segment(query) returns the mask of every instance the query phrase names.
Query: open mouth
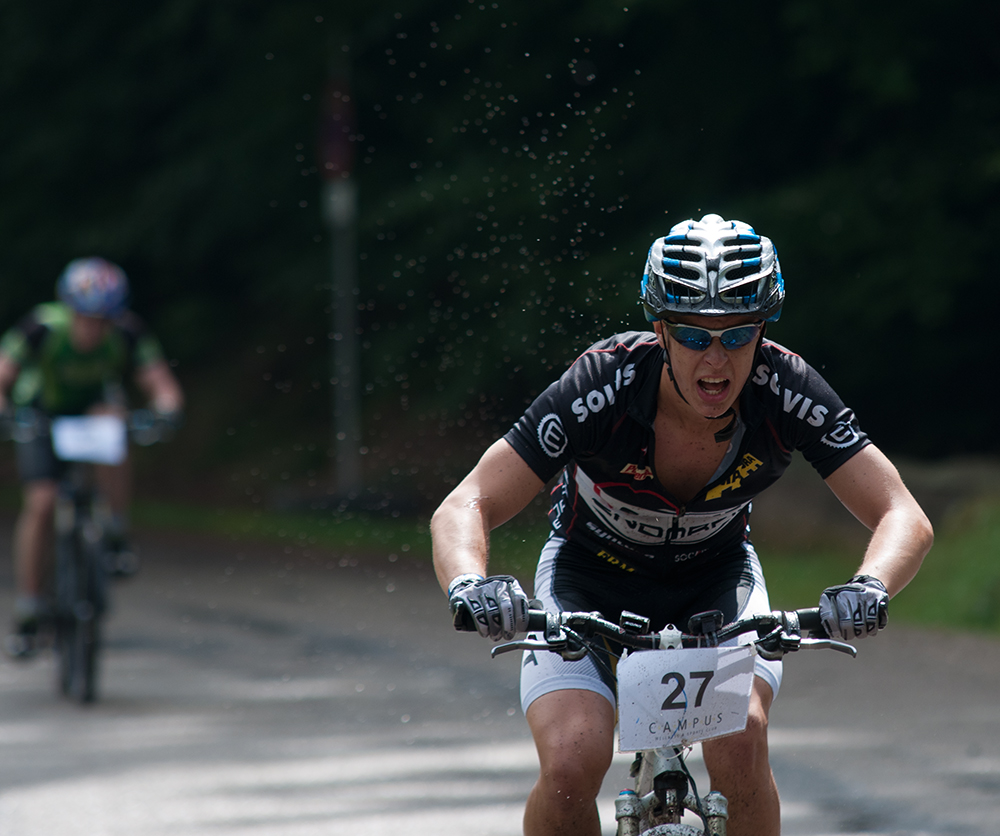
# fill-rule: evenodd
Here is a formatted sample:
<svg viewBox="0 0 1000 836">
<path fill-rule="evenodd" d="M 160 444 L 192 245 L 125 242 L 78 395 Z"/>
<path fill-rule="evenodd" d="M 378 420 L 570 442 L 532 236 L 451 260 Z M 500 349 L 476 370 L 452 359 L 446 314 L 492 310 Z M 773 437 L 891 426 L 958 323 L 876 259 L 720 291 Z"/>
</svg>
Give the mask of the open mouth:
<svg viewBox="0 0 1000 836">
<path fill-rule="evenodd" d="M 730 387 L 730 380 L 727 378 L 712 378 L 706 377 L 698 380 L 698 385 L 699 389 L 703 395 L 709 398 L 719 398 L 724 396 Z"/>
</svg>

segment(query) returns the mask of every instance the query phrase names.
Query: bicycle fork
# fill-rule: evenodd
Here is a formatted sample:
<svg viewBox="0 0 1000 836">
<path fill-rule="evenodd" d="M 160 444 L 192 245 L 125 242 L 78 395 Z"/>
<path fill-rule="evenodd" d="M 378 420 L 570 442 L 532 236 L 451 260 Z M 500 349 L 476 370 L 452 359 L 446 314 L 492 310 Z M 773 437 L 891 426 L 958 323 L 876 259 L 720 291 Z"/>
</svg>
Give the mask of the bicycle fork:
<svg viewBox="0 0 1000 836">
<path fill-rule="evenodd" d="M 685 809 L 704 814 L 706 827 L 704 831 L 705 836 L 726 836 L 726 824 L 728 817 L 728 802 L 722 794 L 711 790 L 704 798 L 698 799 L 689 789 L 688 777 L 683 767 L 680 754 L 668 749 L 638 752 L 630 770 L 639 791 L 623 790 L 615 801 L 618 836 L 639 836 L 643 833 L 657 833 L 660 829 L 648 830 L 652 825 L 679 825 Z M 683 831 L 672 829 L 664 832 L 692 832 L 685 827 Z"/>
</svg>

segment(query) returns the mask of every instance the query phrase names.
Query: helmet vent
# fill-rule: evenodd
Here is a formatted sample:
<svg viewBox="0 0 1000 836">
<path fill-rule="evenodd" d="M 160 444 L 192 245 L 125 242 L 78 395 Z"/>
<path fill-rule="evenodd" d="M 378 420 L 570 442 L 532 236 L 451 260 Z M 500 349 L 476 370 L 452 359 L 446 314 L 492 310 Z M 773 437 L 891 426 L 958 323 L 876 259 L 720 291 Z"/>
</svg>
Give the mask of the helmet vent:
<svg viewBox="0 0 1000 836">
<path fill-rule="evenodd" d="M 678 263 L 665 260 L 664 267 L 668 276 L 672 276 L 680 279 L 694 282 L 698 282 L 701 276 L 698 270 L 682 266 Z M 668 277 L 667 282 L 671 283 Z M 685 289 L 690 290 L 690 288 Z"/>
<path fill-rule="evenodd" d="M 741 261 L 747 259 L 760 259 L 761 255 L 761 247 L 733 247 L 726 250 L 723 254 L 723 260 L 727 262 Z"/>
<path fill-rule="evenodd" d="M 759 264 L 744 264 L 734 269 L 726 272 L 726 278 L 731 281 L 745 278 L 756 275 L 759 269 Z"/>
<path fill-rule="evenodd" d="M 665 295 L 670 302 L 695 303 L 701 301 L 705 295 L 702 291 L 679 283 L 666 280 L 664 284 Z M 681 270 L 674 271 L 680 275 L 687 273 L 693 273 L 693 278 L 697 278 L 697 274 L 693 271 Z"/>
<path fill-rule="evenodd" d="M 756 302 L 758 293 L 758 281 L 751 281 L 728 289 L 719 293 L 721 299 L 730 304 L 753 304 Z"/>
</svg>

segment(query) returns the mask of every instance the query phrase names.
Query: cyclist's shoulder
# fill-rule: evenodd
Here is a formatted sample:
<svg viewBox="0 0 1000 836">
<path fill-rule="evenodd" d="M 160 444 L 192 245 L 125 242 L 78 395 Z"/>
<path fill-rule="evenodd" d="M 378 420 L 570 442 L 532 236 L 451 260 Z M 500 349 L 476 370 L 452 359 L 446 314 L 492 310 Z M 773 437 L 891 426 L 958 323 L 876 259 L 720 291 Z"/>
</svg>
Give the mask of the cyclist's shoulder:
<svg viewBox="0 0 1000 836">
<path fill-rule="evenodd" d="M 72 310 L 62 302 L 53 301 L 38 304 L 27 312 L 20 322 L 26 325 L 36 325 L 47 329 L 53 332 L 69 330 L 72 320 Z"/>
<path fill-rule="evenodd" d="M 766 339 L 762 346 L 750 379 L 764 397 L 769 391 L 772 396 L 782 397 L 785 390 L 802 391 L 814 389 L 828 390 L 829 386 L 819 372 L 800 355 L 780 344 Z"/>
<path fill-rule="evenodd" d="M 68 308 L 57 301 L 35 305 L 2 335 L 2 350 L 22 361 L 24 352 L 37 352 L 54 337 L 64 334 L 68 334 L 71 317 Z"/>
<path fill-rule="evenodd" d="M 662 350 L 653 332 L 639 331 L 630 331 L 616 334 L 598 341 L 587 348 L 575 359 L 568 369 L 569 374 L 591 373 L 599 375 L 603 373 L 619 374 L 622 368 L 630 365 L 634 368 L 648 358 L 658 359 L 662 357 Z"/>
<path fill-rule="evenodd" d="M 625 331 L 608 336 L 597 341 L 587 348 L 581 355 L 598 354 L 627 356 L 636 352 L 642 353 L 658 349 L 658 342 L 655 333 L 651 331 Z"/>
<path fill-rule="evenodd" d="M 23 314 L 11 329 L 29 334 L 42 330 L 54 333 L 68 331 L 72 317 L 71 310 L 61 302 L 44 302 L 36 305 Z"/>
</svg>

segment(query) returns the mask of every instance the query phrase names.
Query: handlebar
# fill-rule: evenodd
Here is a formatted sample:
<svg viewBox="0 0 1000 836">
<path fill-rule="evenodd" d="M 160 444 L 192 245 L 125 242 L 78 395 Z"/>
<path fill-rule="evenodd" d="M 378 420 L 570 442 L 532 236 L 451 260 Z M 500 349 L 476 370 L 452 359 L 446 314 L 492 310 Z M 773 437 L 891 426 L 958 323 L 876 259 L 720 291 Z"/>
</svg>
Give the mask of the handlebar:
<svg viewBox="0 0 1000 836">
<path fill-rule="evenodd" d="M 131 441 L 142 446 L 148 446 L 156 442 L 168 440 L 176 431 L 181 422 L 180 415 L 165 415 L 149 409 L 137 409 L 128 412 L 124 419 L 128 436 Z M 49 432 L 54 417 L 34 407 L 19 407 L 12 412 L 0 412 L 0 439 L 28 442 Z"/>
<path fill-rule="evenodd" d="M 650 628 L 647 619 L 624 612 L 622 624 L 613 624 L 597 612 L 564 612 L 556 614 L 537 609 L 529 610 L 528 633 L 540 634 L 540 638 L 528 638 L 494 646 L 492 656 L 515 650 L 545 650 L 558 653 L 568 660 L 580 659 L 589 652 L 590 645 L 598 638 L 607 638 L 625 647 L 636 649 L 659 649 L 714 646 L 750 632 L 756 632 L 757 638 L 753 641 L 760 655 L 769 659 L 779 659 L 787 653 L 805 648 L 834 650 L 856 656 L 857 649 L 852 645 L 829 638 L 822 627 L 818 607 L 751 616 L 723 626 L 721 613 L 714 611 L 697 615 L 690 620 L 688 633 L 683 633 L 671 625 L 658 632 L 643 632 Z M 456 614 L 456 629 L 463 629 L 459 626 L 460 614 Z M 696 626 L 702 629 L 697 633 L 691 628 Z"/>
</svg>

